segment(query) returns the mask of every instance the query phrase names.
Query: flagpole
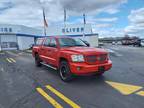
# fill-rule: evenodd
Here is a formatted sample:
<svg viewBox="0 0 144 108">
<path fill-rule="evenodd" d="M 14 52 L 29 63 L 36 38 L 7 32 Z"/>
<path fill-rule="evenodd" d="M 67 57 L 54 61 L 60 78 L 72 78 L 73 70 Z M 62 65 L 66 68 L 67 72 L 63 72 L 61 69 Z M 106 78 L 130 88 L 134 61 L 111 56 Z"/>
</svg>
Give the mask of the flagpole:
<svg viewBox="0 0 144 108">
<path fill-rule="evenodd" d="M 85 25 L 86 23 L 85 14 L 83 14 L 83 24 L 84 22 L 83 28 L 84 26 L 83 35 L 83 41 L 85 37 Z"/>
<path fill-rule="evenodd" d="M 44 35 L 46 36 L 47 35 L 46 30 L 45 24 L 44 26 Z"/>
<path fill-rule="evenodd" d="M 66 9 L 64 9 L 64 26 L 65 32 L 63 33 L 66 33 Z"/>
</svg>

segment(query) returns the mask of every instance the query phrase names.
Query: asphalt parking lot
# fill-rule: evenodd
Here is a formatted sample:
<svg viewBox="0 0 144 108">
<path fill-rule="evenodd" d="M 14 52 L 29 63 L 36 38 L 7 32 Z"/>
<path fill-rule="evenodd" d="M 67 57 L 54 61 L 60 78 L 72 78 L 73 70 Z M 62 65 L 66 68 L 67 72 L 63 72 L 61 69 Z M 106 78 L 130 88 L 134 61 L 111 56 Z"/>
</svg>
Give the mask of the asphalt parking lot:
<svg viewBox="0 0 144 108">
<path fill-rule="evenodd" d="M 113 66 L 111 70 L 106 72 L 103 76 L 99 77 L 90 76 L 86 77 L 78 77 L 70 83 L 65 83 L 61 81 L 56 71 L 53 70 L 44 66 L 39 68 L 35 67 L 34 60 L 31 54 L 23 52 L 17 51 L 13 52 L 13 51 L 0 52 L 0 108 L 55 108 L 53 107 L 60 108 L 72 108 L 70 107 L 77 108 L 144 108 L 144 48 L 133 47 L 121 46 L 107 46 L 106 49 L 111 50 L 110 57 L 113 63 Z"/>
</svg>

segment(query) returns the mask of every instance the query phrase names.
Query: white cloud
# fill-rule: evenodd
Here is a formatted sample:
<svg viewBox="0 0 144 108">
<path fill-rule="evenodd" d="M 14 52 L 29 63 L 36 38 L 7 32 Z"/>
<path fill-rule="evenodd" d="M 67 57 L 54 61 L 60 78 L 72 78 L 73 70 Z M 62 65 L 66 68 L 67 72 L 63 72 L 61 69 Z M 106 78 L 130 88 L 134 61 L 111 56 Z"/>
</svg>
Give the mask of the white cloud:
<svg viewBox="0 0 144 108">
<path fill-rule="evenodd" d="M 113 13 L 117 12 L 119 5 L 127 2 L 127 0 L 82 0 L 84 1 L 78 0 L 59 0 L 62 2 L 60 2 L 64 8 L 69 9 L 67 10 L 72 11 L 76 13 L 84 13 L 82 12 L 91 13 L 96 13 L 94 14 L 101 12 L 107 12 L 112 14 Z"/>
<path fill-rule="evenodd" d="M 141 9 L 134 10 L 133 9 L 128 17 L 130 23 L 129 26 L 128 25 L 125 29 L 125 33 L 126 32 L 130 34 L 141 36 L 144 36 L 144 8 L 139 8 Z"/>
<path fill-rule="evenodd" d="M 93 25 L 93 27 L 98 28 L 105 28 L 112 27 L 112 24 L 107 23 L 103 23 L 101 24 L 97 24 Z"/>
<path fill-rule="evenodd" d="M 127 2 L 127 0 L 85 0 L 81 1 L 81 0 L 0 0 L 0 23 L 20 24 L 21 24 L 29 26 L 38 26 L 42 25 L 42 20 L 43 22 L 42 15 L 42 11 L 41 7 L 43 6 L 44 7 L 46 11 L 46 15 L 49 25 L 56 23 L 59 24 L 63 22 L 63 9 L 66 8 L 67 12 L 67 17 L 75 15 L 81 16 L 84 12 L 89 15 L 94 16 L 99 13 L 102 12 L 110 13 L 111 14 L 115 13 L 119 11 L 119 5 Z M 88 21 L 93 22 L 97 22 L 97 20 L 102 21 L 110 22 L 114 20 L 117 20 L 117 18 L 107 19 L 94 19 L 94 18 Z M 40 1 L 41 1 L 42 4 L 40 4 Z"/>
</svg>

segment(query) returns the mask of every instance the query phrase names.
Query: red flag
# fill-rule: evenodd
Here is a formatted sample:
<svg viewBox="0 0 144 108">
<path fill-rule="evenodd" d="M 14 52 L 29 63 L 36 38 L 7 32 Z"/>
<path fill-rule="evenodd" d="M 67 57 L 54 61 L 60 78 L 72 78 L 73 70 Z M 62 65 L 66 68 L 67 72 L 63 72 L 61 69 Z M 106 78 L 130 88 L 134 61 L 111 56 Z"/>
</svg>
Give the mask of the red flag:
<svg viewBox="0 0 144 108">
<path fill-rule="evenodd" d="M 45 27 L 48 27 L 48 24 L 46 20 L 45 13 L 44 9 L 43 8 L 43 12 L 44 24 Z"/>
</svg>

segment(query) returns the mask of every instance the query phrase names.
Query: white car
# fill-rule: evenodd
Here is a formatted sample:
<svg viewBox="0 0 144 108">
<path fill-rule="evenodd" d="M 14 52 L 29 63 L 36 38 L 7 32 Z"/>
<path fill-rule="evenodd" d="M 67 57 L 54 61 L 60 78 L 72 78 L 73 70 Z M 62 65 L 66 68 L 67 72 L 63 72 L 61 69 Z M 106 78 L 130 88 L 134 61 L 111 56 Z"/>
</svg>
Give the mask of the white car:
<svg viewBox="0 0 144 108">
<path fill-rule="evenodd" d="M 144 40 L 141 40 L 141 46 L 143 46 L 144 48 Z"/>
</svg>

